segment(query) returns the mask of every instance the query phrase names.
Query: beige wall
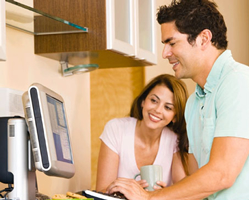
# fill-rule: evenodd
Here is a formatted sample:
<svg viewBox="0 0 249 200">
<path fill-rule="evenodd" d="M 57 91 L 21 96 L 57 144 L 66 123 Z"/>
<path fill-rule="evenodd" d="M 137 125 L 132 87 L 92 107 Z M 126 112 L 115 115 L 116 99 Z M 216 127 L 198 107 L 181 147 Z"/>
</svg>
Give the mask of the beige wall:
<svg viewBox="0 0 249 200">
<path fill-rule="evenodd" d="M 249 11 L 248 13 L 249 5 L 249 1 L 247 0 L 229 0 L 231 1 L 223 0 L 218 0 L 216 1 L 220 9 L 220 12 L 223 13 L 224 18 L 228 29 L 228 49 L 231 49 L 235 60 L 236 60 L 247 65 L 249 65 L 249 36 L 248 38 L 249 32 Z"/>
</svg>

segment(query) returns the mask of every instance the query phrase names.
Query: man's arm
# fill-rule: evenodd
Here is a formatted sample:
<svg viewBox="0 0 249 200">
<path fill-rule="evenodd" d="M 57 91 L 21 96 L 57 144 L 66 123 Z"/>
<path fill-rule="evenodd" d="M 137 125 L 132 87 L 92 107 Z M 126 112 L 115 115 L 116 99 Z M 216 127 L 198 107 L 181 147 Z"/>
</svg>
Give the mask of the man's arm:
<svg viewBox="0 0 249 200">
<path fill-rule="evenodd" d="M 157 200 L 163 199 L 164 200 L 199 200 L 204 198 L 218 191 L 232 186 L 237 177 L 241 171 L 247 158 L 249 154 L 249 139 L 238 138 L 232 137 L 217 137 L 219 138 L 214 138 L 210 156 L 210 160 L 207 165 L 203 166 L 194 173 L 175 184 L 169 187 L 164 188 L 153 192 L 147 193 L 140 187 L 136 183 L 131 180 L 123 179 L 114 181 L 108 188 L 107 191 L 112 192 L 120 191 L 122 193 L 130 200 L 140 200 L 144 199 Z"/>
<path fill-rule="evenodd" d="M 153 194 L 151 199 L 180 199 L 191 199 L 191 200 L 204 198 L 220 190 L 231 187 L 240 173 L 249 154 L 249 139 L 238 138 L 232 137 L 217 137 L 219 138 L 214 138 L 210 156 L 210 160 L 207 165 L 204 166 L 191 175 L 173 186 L 157 192 Z"/>
</svg>

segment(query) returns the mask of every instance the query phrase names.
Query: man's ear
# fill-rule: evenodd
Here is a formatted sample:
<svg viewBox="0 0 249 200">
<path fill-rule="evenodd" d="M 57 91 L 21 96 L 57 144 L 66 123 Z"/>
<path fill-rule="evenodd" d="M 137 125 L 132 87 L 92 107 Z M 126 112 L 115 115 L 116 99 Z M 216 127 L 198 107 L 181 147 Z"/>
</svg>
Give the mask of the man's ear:
<svg viewBox="0 0 249 200">
<path fill-rule="evenodd" d="M 207 48 L 209 44 L 210 45 L 211 44 L 212 34 L 212 33 L 209 29 L 205 29 L 199 34 L 201 41 L 201 46 L 203 50 Z"/>
</svg>

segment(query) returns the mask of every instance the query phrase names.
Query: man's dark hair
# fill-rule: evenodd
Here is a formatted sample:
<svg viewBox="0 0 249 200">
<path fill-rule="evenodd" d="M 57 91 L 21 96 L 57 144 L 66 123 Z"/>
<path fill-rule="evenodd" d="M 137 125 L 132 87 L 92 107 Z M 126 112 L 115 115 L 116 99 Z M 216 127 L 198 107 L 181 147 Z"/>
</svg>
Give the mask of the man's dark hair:
<svg viewBox="0 0 249 200">
<path fill-rule="evenodd" d="M 157 14 L 157 20 L 159 24 L 171 22 L 175 22 L 176 27 L 180 33 L 188 35 L 188 42 L 192 45 L 195 41 L 197 36 L 205 29 L 209 29 L 212 33 L 212 44 L 218 49 L 227 49 L 227 36 L 226 38 L 227 29 L 223 17 L 219 11 L 218 11 L 216 3 L 208 0 L 173 0 L 171 4 L 168 6 L 165 5 L 160 7 Z"/>
</svg>

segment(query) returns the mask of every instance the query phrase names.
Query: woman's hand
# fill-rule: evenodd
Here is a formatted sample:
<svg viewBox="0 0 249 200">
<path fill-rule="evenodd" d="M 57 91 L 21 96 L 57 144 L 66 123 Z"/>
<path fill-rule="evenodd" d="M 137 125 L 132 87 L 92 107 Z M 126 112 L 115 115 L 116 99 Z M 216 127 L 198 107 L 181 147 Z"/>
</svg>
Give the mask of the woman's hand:
<svg viewBox="0 0 249 200">
<path fill-rule="evenodd" d="M 145 188 L 149 186 L 149 185 L 146 180 L 140 180 L 136 182 L 141 186 L 141 187 L 145 189 Z"/>
<path fill-rule="evenodd" d="M 161 181 L 157 181 L 156 183 L 158 184 L 153 186 L 154 190 L 158 190 L 163 188 L 167 186 L 165 182 Z"/>
<path fill-rule="evenodd" d="M 167 186 L 165 182 L 161 181 L 157 181 L 156 183 L 158 184 L 153 186 L 154 190 L 158 190 L 163 188 Z M 138 184 L 146 190 L 146 186 L 147 187 L 150 185 L 145 181 L 147 180 L 140 180 L 136 182 L 138 183 Z"/>
</svg>

